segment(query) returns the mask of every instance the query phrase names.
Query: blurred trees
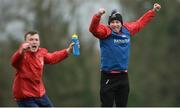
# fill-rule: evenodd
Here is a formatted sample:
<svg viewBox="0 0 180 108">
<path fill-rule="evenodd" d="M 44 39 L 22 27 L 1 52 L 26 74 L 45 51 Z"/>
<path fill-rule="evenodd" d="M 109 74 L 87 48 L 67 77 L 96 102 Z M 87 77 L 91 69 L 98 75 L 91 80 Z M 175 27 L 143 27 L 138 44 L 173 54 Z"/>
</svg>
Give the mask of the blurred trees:
<svg viewBox="0 0 180 108">
<path fill-rule="evenodd" d="M 73 32 L 78 34 L 80 39 L 81 45 L 81 56 L 77 57 L 71 56 L 62 62 L 53 66 L 49 65 L 45 66 L 44 73 L 44 81 L 47 89 L 47 93 L 52 100 L 55 106 L 93 106 L 98 104 L 98 91 L 99 77 L 94 77 L 94 76 L 99 76 L 98 69 L 98 61 L 97 57 L 96 49 L 94 49 L 95 43 L 91 38 L 89 41 L 90 45 L 86 45 L 83 41 L 81 42 L 82 35 L 79 27 Z M 67 48 L 71 40 L 71 37 L 69 31 L 70 26 L 81 26 L 81 22 L 77 22 L 76 25 L 72 25 L 71 23 L 64 18 L 67 13 L 63 13 L 69 9 L 62 5 L 67 3 L 69 7 L 71 7 L 69 11 L 72 16 L 68 16 L 70 20 L 74 20 L 69 17 L 76 16 L 74 12 L 77 11 L 75 7 L 77 2 L 65 1 L 53 0 L 55 1 L 47 0 L 27 0 L 23 2 L 19 0 L 14 1 L 15 4 L 8 4 L 11 2 L 0 1 L 5 4 L 3 5 L 7 5 L 11 8 L 8 8 L 9 12 L 7 17 L 10 18 L 8 22 L 12 22 L 18 20 L 26 26 L 20 32 L 25 32 L 28 30 L 38 30 L 40 34 L 41 42 L 42 47 L 48 48 L 50 52 L 61 49 Z M 11 32 L 7 35 L 8 39 L 3 41 L 3 45 L 1 50 L 2 50 L 1 54 L 3 59 L 0 66 L 2 66 L 1 71 L 3 72 L 0 80 L 2 84 L 1 89 L 4 94 L 1 95 L 0 106 L 16 106 L 15 102 L 13 102 L 12 91 L 12 86 L 14 71 L 10 65 L 10 57 L 16 50 L 19 46 L 21 40 L 23 40 L 23 34 L 18 38 L 14 36 L 12 28 L 9 29 L 5 28 L 5 32 Z M 17 12 L 24 10 L 26 13 L 21 14 Z M 27 5 L 27 7 L 19 8 L 17 7 L 23 7 L 20 5 Z M 7 47 L 8 48 L 8 52 L 5 51 Z M 8 76 L 9 82 L 5 76 Z M 18 13 L 15 18 L 14 14 Z M 4 15 L 6 20 L 8 20 Z M 29 16 L 29 18 L 26 17 Z"/>
<path fill-rule="evenodd" d="M 180 51 L 178 47 L 180 44 L 180 31 L 179 33 L 180 26 L 179 22 L 180 16 L 177 12 L 178 8 L 180 5 L 180 1 L 175 1 L 171 2 L 167 0 L 153 0 L 151 1 L 139 0 L 128 2 L 125 0 L 121 1 L 126 9 L 132 9 L 131 12 L 135 15 L 132 19 L 139 18 L 142 14 L 146 12 L 146 10 L 152 8 L 152 4 L 156 2 L 161 3 L 162 8 L 150 24 L 134 37 L 132 38 L 132 42 L 130 66 L 129 72 L 131 83 L 131 93 L 129 103 L 130 106 L 178 106 L 180 105 L 178 101 L 180 96 L 178 92 L 180 89 L 179 82 L 180 70 L 179 66 L 180 56 Z M 129 13 L 124 13 L 127 14 Z"/>
<path fill-rule="evenodd" d="M 1 44 L 0 49 L 0 73 L 1 71 L 0 80 L 0 106 L 16 106 L 16 104 L 13 100 L 12 93 L 12 85 L 14 73 L 14 70 L 10 64 L 10 57 L 15 52 L 23 38 L 24 32 L 34 29 L 39 31 L 41 40 L 42 47 L 46 47 L 51 52 L 60 49 L 67 48 L 73 33 L 77 33 L 79 35 L 81 48 L 81 56 L 77 57 L 71 56 L 62 62 L 55 65 L 46 65 L 44 71 L 44 81 L 47 91 L 47 93 L 55 106 L 100 106 L 99 93 L 99 81 L 100 77 L 99 66 L 99 52 L 96 39 L 88 32 L 88 26 L 94 11 L 99 8 L 96 4 L 102 2 L 93 0 L 89 1 L 77 0 L 78 1 L 70 0 L 0 0 L 0 19 L 1 23 L 0 28 L 0 40 Z M 122 8 L 122 14 L 125 21 L 132 21 L 138 18 L 149 9 L 152 8 L 152 3 L 157 2 L 161 4 L 162 8 L 152 22 L 134 37 L 132 39 L 131 56 L 129 70 L 131 89 L 129 101 L 129 106 L 178 106 L 180 105 L 178 101 L 180 97 L 179 90 L 179 67 L 180 51 L 177 46 L 180 44 L 179 37 L 179 31 L 180 25 L 178 21 L 180 16 L 177 12 L 180 2 L 177 0 L 172 1 L 164 0 L 154 0 L 150 1 L 140 0 L 122 0 L 118 3 L 114 1 L 110 1 L 113 3 L 117 3 L 115 6 L 108 2 L 102 1 L 105 8 L 109 11 L 117 5 Z"/>
</svg>

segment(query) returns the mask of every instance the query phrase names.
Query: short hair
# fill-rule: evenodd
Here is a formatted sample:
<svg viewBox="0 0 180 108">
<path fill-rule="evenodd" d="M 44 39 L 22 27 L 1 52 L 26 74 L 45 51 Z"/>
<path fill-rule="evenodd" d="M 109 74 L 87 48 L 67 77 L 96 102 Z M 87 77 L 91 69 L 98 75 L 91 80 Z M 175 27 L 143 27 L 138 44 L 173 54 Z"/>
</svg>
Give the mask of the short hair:
<svg viewBox="0 0 180 108">
<path fill-rule="evenodd" d="M 27 35 L 31 35 L 31 36 L 35 34 L 40 34 L 36 31 L 30 31 L 26 32 L 24 36 L 24 40 L 26 40 L 27 36 Z"/>
</svg>

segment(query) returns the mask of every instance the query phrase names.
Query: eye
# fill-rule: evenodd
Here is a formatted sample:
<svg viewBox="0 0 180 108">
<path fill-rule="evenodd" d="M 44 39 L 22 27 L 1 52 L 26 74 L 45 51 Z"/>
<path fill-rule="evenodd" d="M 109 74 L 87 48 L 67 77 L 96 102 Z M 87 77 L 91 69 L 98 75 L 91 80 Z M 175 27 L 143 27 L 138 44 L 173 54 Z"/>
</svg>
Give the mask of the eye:
<svg viewBox="0 0 180 108">
<path fill-rule="evenodd" d="M 110 22 L 113 24 L 116 22 L 114 21 Z"/>
<path fill-rule="evenodd" d="M 33 41 L 32 37 L 31 39 L 30 37 L 29 41 Z"/>
</svg>

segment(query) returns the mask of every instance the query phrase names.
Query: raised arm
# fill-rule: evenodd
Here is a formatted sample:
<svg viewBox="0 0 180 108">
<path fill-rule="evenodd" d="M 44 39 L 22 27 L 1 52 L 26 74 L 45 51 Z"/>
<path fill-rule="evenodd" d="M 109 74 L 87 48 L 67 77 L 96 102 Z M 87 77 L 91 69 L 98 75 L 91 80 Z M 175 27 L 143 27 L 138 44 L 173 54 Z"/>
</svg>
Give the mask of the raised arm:
<svg viewBox="0 0 180 108">
<path fill-rule="evenodd" d="M 155 15 L 156 12 L 159 11 L 159 10 L 161 7 L 159 4 L 155 3 L 153 9 L 152 9 L 147 12 L 141 17 L 136 21 L 134 22 L 125 23 L 124 26 L 129 30 L 131 35 L 133 36 L 134 35 L 147 25 L 152 19 Z"/>
<path fill-rule="evenodd" d="M 13 55 L 11 58 L 11 62 L 12 66 L 16 68 L 17 69 L 19 65 L 19 64 L 21 61 L 23 57 L 24 52 L 29 49 L 30 45 L 31 44 L 24 42 L 26 43 L 22 43 L 19 48 Z"/>
<path fill-rule="evenodd" d="M 98 12 L 93 16 L 89 29 L 90 32 L 96 37 L 100 39 L 106 38 L 111 32 L 110 28 L 105 25 L 100 23 L 101 17 L 105 12 L 105 9 L 101 8 L 100 8 Z"/>
</svg>

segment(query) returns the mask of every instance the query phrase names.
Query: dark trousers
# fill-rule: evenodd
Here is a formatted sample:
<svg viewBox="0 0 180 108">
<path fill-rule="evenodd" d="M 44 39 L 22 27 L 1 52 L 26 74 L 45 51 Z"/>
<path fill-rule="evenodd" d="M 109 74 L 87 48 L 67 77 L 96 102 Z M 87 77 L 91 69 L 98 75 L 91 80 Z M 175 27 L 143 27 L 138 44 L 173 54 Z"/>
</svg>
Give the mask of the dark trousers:
<svg viewBox="0 0 180 108">
<path fill-rule="evenodd" d="M 53 107 L 53 105 L 51 101 L 50 100 L 47 95 L 43 95 L 45 96 L 35 98 L 35 97 L 26 98 L 21 100 L 18 100 L 17 103 L 19 107 Z"/>
<path fill-rule="evenodd" d="M 126 73 L 105 73 L 101 72 L 101 86 L 100 90 L 101 106 L 104 107 L 112 107 L 115 100 L 116 107 L 126 107 L 127 105 L 128 98 L 129 92 L 129 87 L 128 74 Z"/>
</svg>

